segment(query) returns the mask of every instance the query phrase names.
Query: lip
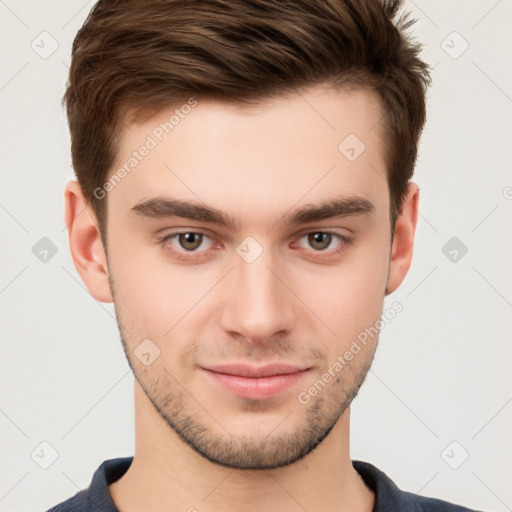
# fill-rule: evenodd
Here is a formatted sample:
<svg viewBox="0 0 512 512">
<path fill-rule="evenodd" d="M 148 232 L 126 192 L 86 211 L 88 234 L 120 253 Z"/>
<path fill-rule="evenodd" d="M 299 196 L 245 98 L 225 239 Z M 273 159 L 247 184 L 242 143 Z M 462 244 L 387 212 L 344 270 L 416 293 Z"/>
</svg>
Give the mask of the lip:
<svg viewBox="0 0 512 512">
<path fill-rule="evenodd" d="M 286 364 L 273 363 L 261 366 L 254 366 L 243 364 L 231 364 L 203 367 L 204 369 L 215 372 L 235 376 L 258 378 L 259 377 L 267 377 L 279 375 L 286 375 L 296 373 L 307 369 L 309 368 Z"/>
<path fill-rule="evenodd" d="M 253 399 L 264 399 L 273 397 L 282 393 L 298 382 L 311 369 L 285 364 L 273 364 L 257 367 L 246 365 L 233 364 L 229 365 L 224 365 L 214 366 L 202 369 L 211 380 L 236 396 Z"/>
</svg>

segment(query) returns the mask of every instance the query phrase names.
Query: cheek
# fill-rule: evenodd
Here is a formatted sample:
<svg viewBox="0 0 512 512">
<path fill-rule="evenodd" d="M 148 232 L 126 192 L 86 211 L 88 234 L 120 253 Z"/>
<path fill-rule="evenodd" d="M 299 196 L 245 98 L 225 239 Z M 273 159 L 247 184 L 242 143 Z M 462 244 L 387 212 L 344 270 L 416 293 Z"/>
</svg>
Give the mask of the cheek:
<svg viewBox="0 0 512 512">
<path fill-rule="evenodd" d="M 214 276 L 207 266 L 179 266 L 168 261 L 157 243 L 153 246 L 134 240 L 130 251 L 126 251 L 127 242 L 119 238 L 111 241 L 110 259 L 115 295 L 116 307 L 122 315 L 121 322 L 133 333 L 133 337 L 153 338 L 163 344 L 186 326 L 194 319 L 195 307 L 202 299 L 218 278 Z"/>
<path fill-rule="evenodd" d="M 379 240 L 375 239 L 366 243 L 350 253 L 339 265 L 313 269 L 307 275 L 303 273 L 297 282 L 301 283 L 299 294 L 310 308 L 331 330 L 328 330 L 337 341 L 349 342 L 367 327 L 374 325 L 382 311 L 387 277 L 389 256 L 385 240 Z"/>
<path fill-rule="evenodd" d="M 144 337 L 150 334 L 154 336 L 163 329 L 158 324 L 160 318 L 163 323 L 169 324 L 173 319 L 173 310 L 171 302 L 176 294 L 170 293 L 169 282 L 161 278 L 161 269 L 156 265 L 149 263 L 151 256 L 141 242 L 127 236 L 122 237 L 118 232 L 109 239 L 109 251 L 110 271 L 112 276 L 115 295 L 116 307 L 122 314 L 125 325 Z M 147 332 L 150 327 L 152 332 Z"/>
</svg>

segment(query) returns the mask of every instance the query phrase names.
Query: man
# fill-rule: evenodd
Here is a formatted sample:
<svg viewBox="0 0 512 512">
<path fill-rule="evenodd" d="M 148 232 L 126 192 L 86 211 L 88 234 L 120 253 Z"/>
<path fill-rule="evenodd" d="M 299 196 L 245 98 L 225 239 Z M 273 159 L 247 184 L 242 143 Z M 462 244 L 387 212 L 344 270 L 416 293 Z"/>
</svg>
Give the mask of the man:
<svg viewBox="0 0 512 512">
<path fill-rule="evenodd" d="M 123 348 L 135 376 L 136 446 L 134 457 L 107 460 L 97 469 L 89 488 L 50 510 L 56 511 L 309 511 L 461 511 L 470 509 L 402 491 L 376 466 L 349 458 L 350 405 L 368 373 L 377 347 L 384 298 L 398 288 L 410 268 L 419 199 L 419 187 L 411 182 L 419 139 L 425 120 L 425 91 L 429 82 L 428 67 L 418 57 L 419 48 L 404 34 L 410 23 L 396 20 L 400 2 L 336 0 L 117 0 L 98 2 L 75 38 L 69 81 L 65 98 L 72 140 L 72 158 L 78 181 L 67 184 L 65 195 L 70 246 L 75 266 L 92 296 L 103 302 L 114 302 Z"/>
</svg>

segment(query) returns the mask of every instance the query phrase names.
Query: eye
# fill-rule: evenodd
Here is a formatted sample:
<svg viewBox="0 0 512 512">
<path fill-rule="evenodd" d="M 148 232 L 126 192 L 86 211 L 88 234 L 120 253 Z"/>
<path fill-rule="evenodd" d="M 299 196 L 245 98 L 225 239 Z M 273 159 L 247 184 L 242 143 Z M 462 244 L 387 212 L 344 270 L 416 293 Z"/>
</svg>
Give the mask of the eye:
<svg viewBox="0 0 512 512">
<path fill-rule="evenodd" d="M 299 240 L 306 239 L 308 245 L 314 249 L 314 252 L 318 252 L 337 253 L 343 250 L 351 241 L 348 237 L 340 234 L 328 231 L 316 231 L 314 232 L 310 232 L 302 236 Z M 336 245 L 336 240 L 339 243 Z M 330 248 L 334 250 L 328 250 Z"/>
<path fill-rule="evenodd" d="M 206 251 L 213 245 L 210 238 L 206 233 L 190 231 L 186 231 L 182 232 L 174 232 L 167 235 L 161 240 L 162 246 L 166 251 L 179 256 L 182 255 L 193 254 Z M 205 242 L 210 239 L 210 244 Z"/>
</svg>

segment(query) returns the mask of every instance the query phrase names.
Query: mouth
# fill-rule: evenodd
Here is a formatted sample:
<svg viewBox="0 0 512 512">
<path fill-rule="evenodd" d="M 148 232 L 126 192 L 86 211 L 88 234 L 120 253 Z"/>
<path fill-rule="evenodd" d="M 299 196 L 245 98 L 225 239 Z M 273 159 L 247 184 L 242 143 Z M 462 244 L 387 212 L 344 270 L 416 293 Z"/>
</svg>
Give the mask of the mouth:
<svg viewBox="0 0 512 512">
<path fill-rule="evenodd" d="M 226 365 L 203 367 L 201 369 L 211 381 L 222 389 L 231 393 L 236 396 L 258 400 L 274 397 L 289 389 L 307 374 L 311 368 L 307 367 L 302 367 L 285 364 L 274 364 L 257 367 L 246 365 L 234 364 L 232 365 Z"/>
</svg>

